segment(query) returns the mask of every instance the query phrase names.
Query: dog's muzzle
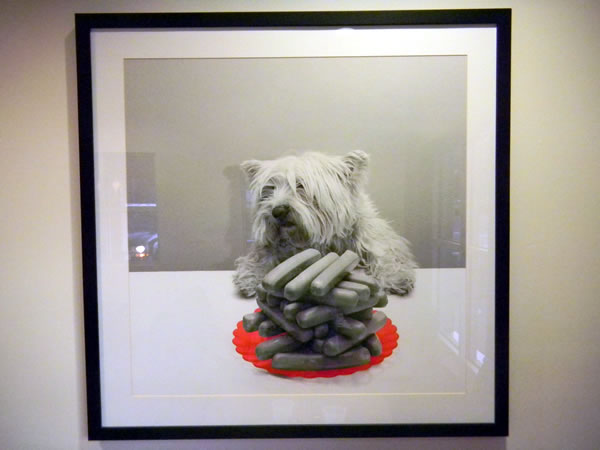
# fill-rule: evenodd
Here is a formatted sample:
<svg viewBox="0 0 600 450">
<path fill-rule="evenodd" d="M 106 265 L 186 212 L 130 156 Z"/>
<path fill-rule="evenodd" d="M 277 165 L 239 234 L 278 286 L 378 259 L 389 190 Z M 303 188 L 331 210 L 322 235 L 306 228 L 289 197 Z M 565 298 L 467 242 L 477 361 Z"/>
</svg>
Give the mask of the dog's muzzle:
<svg viewBox="0 0 600 450">
<path fill-rule="evenodd" d="M 285 203 L 274 207 L 271 211 L 272 220 L 268 220 L 269 225 L 267 229 L 269 232 L 269 237 L 277 246 L 280 252 L 284 252 L 286 248 L 291 252 L 288 257 L 292 255 L 296 250 L 306 248 L 308 240 L 308 237 L 299 220 L 294 209 Z"/>
<path fill-rule="evenodd" d="M 290 206 L 283 204 L 285 205 L 278 205 L 272 209 L 271 214 L 275 220 L 275 222 L 279 228 L 290 228 L 295 226 L 296 224 L 292 217 L 291 210 Z"/>
</svg>

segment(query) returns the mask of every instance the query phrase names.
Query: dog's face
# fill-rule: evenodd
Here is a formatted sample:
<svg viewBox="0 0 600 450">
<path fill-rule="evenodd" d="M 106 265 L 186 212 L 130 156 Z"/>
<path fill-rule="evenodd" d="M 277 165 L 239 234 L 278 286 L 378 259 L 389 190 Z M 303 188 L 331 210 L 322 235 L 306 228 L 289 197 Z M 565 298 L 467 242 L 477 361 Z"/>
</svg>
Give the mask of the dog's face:
<svg viewBox="0 0 600 450">
<path fill-rule="evenodd" d="M 335 239 L 345 238 L 351 233 L 356 222 L 356 202 L 363 180 L 369 155 L 361 151 L 355 151 L 343 156 L 330 156 L 318 153 L 307 153 L 301 156 L 290 156 L 268 161 L 248 160 L 241 165 L 248 178 L 254 203 L 253 214 L 253 233 L 255 241 L 263 246 L 276 247 L 281 250 L 288 248 L 290 253 L 312 246 L 326 246 Z"/>
</svg>

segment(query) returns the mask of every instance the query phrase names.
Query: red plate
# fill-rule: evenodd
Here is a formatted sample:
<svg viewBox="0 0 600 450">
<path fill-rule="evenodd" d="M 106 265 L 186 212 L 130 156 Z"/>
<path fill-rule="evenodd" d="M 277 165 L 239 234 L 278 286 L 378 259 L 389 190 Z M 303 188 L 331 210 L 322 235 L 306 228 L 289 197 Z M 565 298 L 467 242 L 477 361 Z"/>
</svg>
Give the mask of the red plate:
<svg viewBox="0 0 600 450">
<path fill-rule="evenodd" d="M 332 377 L 344 375 L 349 375 L 358 371 L 368 370 L 371 366 L 381 363 L 386 358 L 391 355 L 393 351 L 397 346 L 398 337 L 397 330 L 389 318 L 383 328 L 376 333 L 380 340 L 382 345 L 382 354 L 376 357 L 372 357 L 370 363 L 359 366 L 341 369 L 318 371 L 295 371 L 274 369 L 271 365 L 271 360 L 258 360 L 255 354 L 255 347 L 262 342 L 276 336 L 266 338 L 260 337 L 257 331 L 249 333 L 243 329 L 242 321 L 237 323 L 237 327 L 233 332 L 234 338 L 232 341 L 236 347 L 236 351 L 242 355 L 243 359 L 251 363 L 258 368 L 266 370 L 271 373 L 291 377 L 315 378 L 318 377 Z"/>
</svg>

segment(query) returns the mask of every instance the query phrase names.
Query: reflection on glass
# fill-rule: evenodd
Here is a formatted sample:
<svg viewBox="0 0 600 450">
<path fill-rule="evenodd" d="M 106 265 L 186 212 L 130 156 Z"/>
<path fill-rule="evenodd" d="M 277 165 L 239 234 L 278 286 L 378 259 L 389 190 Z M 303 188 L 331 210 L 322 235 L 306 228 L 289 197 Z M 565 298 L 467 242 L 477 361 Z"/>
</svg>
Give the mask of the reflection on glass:
<svg viewBox="0 0 600 450">
<path fill-rule="evenodd" d="M 466 164 L 465 158 L 466 152 L 464 143 L 456 144 L 444 143 L 449 152 L 434 161 L 436 168 L 436 177 L 433 181 L 434 187 L 432 194 L 433 198 L 432 252 L 433 267 L 465 267 L 466 263 Z"/>
<path fill-rule="evenodd" d="M 478 350 L 476 352 L 476 362 L 479 367 L 481 367 L 485 361 L 486 357 L 485 354 L 484 354 Z"/>
<path fill-rule="evenodd" d="M 157 203 L 154 154 L 148 153 L 127 153 L 127 203 L 129 270 L 134 271 L 153 270 L 158 266 L 159 249 Z"/>
</svg>

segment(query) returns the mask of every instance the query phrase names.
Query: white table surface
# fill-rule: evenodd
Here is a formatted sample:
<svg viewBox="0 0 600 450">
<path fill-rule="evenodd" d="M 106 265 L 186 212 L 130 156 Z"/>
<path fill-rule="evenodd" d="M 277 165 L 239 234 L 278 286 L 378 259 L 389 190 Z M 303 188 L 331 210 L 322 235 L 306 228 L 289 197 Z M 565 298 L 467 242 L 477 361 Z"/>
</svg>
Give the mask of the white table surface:
<svg viewBox="0 0 600 450">
<path fill-rule="evenodd" d="M 255 300 L 242 298 L 237 295 L 231 282 L 232 273 L 225 271 L 197 272 L 141 272 L 129 274 L 129 320 L 118 322 L 128 326 L 129 341 L 117 343 L 108 340 L 102 353 L 107 356 L 103 376 L 105 420 L 116 425 L 222 424 L 305 423 L 379 423 L 390 420 L 428 421 L 431 399 L 436 397 L 433 406 L 448 403 L 441 411 L 448 421 L 456 420 L 456 415 L 444 411 L 472 391 L 469 387 L 472 378 L 488 397 L 492 343 L 489 338 L 490 313 L 482 314 L 481 307 L 465 297 L 465 269 L 418 269 L 416 289 L 407 297 L 389 296 L 389 305 L 381 309 L 399 330 L 398 347 L 381 364 L 349 376 L 309 379 L 274 376 L 248 363 L 235 351 L 232 332 L 243 316 L 257 308 Z M 256 412 L 248 413 L 251 404 L 257 406 Z M 110 307 L 105 320 L 110 322 Z M 111 352 L 122 356 L 113 358 Z"/>
</svg>

